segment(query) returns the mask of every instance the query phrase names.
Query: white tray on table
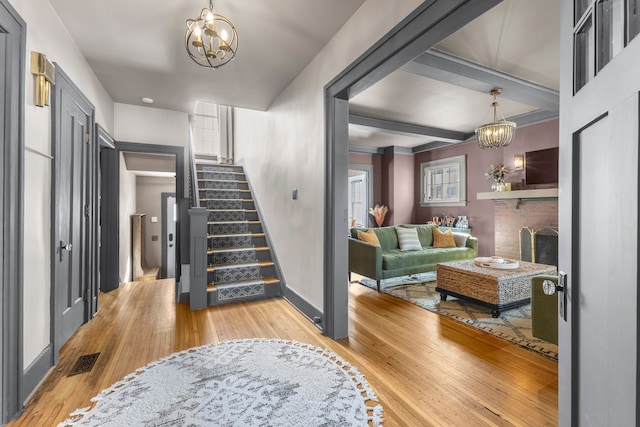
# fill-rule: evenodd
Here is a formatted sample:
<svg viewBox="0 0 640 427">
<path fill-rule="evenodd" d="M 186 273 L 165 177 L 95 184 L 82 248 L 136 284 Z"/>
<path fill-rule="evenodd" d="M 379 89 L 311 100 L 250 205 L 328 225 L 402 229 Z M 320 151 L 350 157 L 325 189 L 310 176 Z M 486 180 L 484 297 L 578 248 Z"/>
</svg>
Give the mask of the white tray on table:
<svg viewBox="0 0 640 427">
<path fill-rule="evenodd" d="M 478 257 L 474 259 L 474 264 L 478 266 L 483 267 L 498 269 L 506 269 L 504 270 L 513 269 L 517 269 L 520 265 L 518 261 L 516 260 L 500 257 L 492 256 L 494 257 Z"/>
</svg>

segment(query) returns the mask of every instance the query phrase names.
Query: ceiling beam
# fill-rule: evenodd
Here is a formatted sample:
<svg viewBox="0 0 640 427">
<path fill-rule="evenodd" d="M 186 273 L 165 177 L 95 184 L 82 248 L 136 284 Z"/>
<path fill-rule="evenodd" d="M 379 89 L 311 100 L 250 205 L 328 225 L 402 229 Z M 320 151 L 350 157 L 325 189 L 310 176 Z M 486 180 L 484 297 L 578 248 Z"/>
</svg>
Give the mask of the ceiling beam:
<svg viewBox="0 0 640 427">
<path fill-rule="evenodd" d="M 496 88 L 502 88 L 501 97 L 539 108 L 548 111 L 559 113 L 559 92 L 554 90 L 463 59 L 434 49 L 431 49 L 404 65 L 401 69 L 414 74 L 484 93 L 489 94 L 490 90 Z"/>
<path fill-rule="evenodd" d="M 470 135 L 463 132 L 454 131 L 450 130 L 396 121 L 365 116 L 353 113 L 349 113 L 349 124 L 365 126 L 377 129 L 385 132 L 415 135 L 420 135 L 437 139 L 446 142 L 460 142 L 466 140 Z"/>
</svg>

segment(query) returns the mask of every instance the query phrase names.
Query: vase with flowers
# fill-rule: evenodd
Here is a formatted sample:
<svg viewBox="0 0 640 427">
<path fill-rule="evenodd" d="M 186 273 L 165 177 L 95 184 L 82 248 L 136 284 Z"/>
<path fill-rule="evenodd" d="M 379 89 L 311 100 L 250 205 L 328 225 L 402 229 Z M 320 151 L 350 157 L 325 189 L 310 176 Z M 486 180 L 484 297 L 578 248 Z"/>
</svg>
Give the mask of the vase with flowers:
<svg viewBox="0 0 640 427">
<path fill-rule="evenodd" d="M 494 181 L 492 185 L 492 191 L 505 191 L 505 185 L 504 180 L 506 175 L 509 171 L 507 167 L 502 163 L 495 165 L 491 164 L 489 170 L 485 174 L 486 178 Z"/>
<path fill-rule="evenodd" d="M 381 227 L 386 215 L 388 211 L 388 207 L 384 205 L 380 205 L 376 204 L 375 207 L 369 209 L 369 213 L 373 216 L 378 227 Z"/>
</svg>

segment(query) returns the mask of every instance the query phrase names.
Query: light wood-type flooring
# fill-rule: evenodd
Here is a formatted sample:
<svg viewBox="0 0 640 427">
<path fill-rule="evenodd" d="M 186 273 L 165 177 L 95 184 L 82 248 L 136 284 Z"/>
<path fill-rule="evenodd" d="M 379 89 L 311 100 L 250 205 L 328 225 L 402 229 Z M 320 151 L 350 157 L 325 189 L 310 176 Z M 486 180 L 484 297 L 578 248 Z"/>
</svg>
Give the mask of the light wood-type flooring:
<svg viewBox="0 0 640 427">
<path fill-rule="evenodd" d="M 328 348 L 356 366 L 366 377 L 384 408 L 384 426 L 406 426 L 557 425 L 557 363 L 504 341 L 396 298 L 375 292 L 356 283 L 349 284 L 349 338 L 335 341 L 323 336 L 314 325 L 283 298 L 249 303 L 236 303 L 190 312 L 188 304 L 175 304 L 173 280 L 121 284 L 120 289 L 99 296 L 99 312 L 93 320 L 83 326 L 62 349 L 59 364 L 36 392 L 22 415 L 8 426 L 52 426 L 65 419 L 74 409 L 88 406 L 92 397 L 137 368 L 177 351 L 207 343 L 216 343 L 231 339 L 257 337 L 289 339 Z M 92 372 L 67 377 L 79 356 L 97 352 L 101 353 Z"/>
</svg>

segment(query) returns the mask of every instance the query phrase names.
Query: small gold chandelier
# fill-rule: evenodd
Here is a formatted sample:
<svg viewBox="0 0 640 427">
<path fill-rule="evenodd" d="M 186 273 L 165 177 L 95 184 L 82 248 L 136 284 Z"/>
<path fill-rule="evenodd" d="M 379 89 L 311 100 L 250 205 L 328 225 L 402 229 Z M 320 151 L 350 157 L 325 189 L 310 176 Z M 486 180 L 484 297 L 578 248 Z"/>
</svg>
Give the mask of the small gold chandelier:
<svg viewBox="0 0 640 427">
<path fill-rule="evenodd" d="M 202 66 L 216 69 L 230 62 L 236 55 L 238 44 L 238 34 L 236 29 L 229 19 L 221 15 L 213 13 L 213 0 L 209 0 L 209 8 L 203 8 L 198 18 L 186 20 L 187 29 L 185 39 L 185 47 L 189 55 L 193 61 Z"/>
<path fill-rule="evenodd" d="M 494 119 L 492 123 L 486 124 L 479 127 L 475 130 L 479 147 L 484 149 L 489 148 L 495 149 L 507 146 L 510 144 L 514 135 L 516 127 L 516 123 L 504 119 L 499 123 L 497 119 L 497 106 L 499 105 L 495 98 L 501 93 L 501 89 L 493 89 L 490 93 L 493 97 L 493 101 L 491 105 L 494 111 Z"/>
</svg>

